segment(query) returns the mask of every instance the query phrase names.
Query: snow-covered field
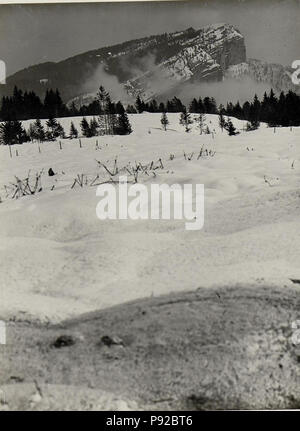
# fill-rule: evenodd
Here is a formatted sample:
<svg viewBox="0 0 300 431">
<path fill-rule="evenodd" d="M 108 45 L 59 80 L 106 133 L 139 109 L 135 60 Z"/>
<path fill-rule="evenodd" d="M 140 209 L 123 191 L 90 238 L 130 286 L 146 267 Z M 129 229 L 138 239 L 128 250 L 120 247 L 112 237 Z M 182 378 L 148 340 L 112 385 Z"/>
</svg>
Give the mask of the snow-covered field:
<svg viewBox="0 0 300 431">
<path fill-rule="evenodd" d="M 242 132 L 238 136 L 230 137 L 219 129 L 217 116 L 207 115 L 207 124 L 214 135 L 200 135 L 195 127 L 189 134 L 178 124 L 178 114 L 168 114 L 170 122 L 166 133 L 161 129 L 160 114 L 142 114 L 129 116 L 134 132 L 128 136 L 81 138 L 82 149 L 78 140 L 62 140 L 62 150 L 57 142 L 42 143 L 39 153 L 37 144 L 28 143 L 12 147 L 12 159 L 7 147 L 0 146 L 0 193 L 2 200 L 0 207 L 0 227 L 1 243 L 0 254 L 1 289 L 0 318 L 33 319 L 59 321 L 72 316 L 139 298 L 155 296 L 170 292 L 229 285 L 258 286 L 264 284 L 282 286 L 292 285 L 291 279 L 300 279 L 300 220 L 300 128 L 278 128 L 275 132 L 263 124 L 258 131 Z M 136 162 L 148 163 L 162 159 L 164 168 L 157 170 L 157 177 L 140 175 L 138 180 L 144 183 L 200 183 L 205 185 L 205 227 L 198 231 L 186 231 L 182 220 L 117 221 L 100 221 L 96 216 L 96 187 L 71 187 L 77 174 L 85 174 L 90 182 L 98 173 L 105 178 L 105 171 L 97 166 L 96 158 L 111 168 L 117 155 L 119 167 Z M 42 191 L 34 196 L 23 197 L 17 200 L 6 199 L 3 186 L 15 181 L 15 175 L 23 180 L 30 170 L 33 175 L 43 169 Z M 202 146 L 217 153 L 212 157 L 196 158 Z M 68 134 L 71 119 L 59 119 Z M 243 129 L 243 121 L 232 119 L 237 128 Z M 192 160 L 186 160 L 182 152 L 195 154 Z M 49 177 L 47 173 L 51 166 L 56 176 Z M 73 118 L 78 130 L 81 118 Z M 24 122 L 26 128 L 30 122 Z"/>
</svg>

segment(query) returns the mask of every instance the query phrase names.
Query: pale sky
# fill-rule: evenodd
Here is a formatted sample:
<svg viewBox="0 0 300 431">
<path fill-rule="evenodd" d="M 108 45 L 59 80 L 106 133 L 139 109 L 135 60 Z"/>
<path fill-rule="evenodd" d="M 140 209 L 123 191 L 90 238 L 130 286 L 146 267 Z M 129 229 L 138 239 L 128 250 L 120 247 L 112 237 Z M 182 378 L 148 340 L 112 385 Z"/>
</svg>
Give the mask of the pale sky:
<svg viewBox="0 0 300 431">
<path fill-rule="evenodd" d="M 247 52 L 247 57 L 289 65 L 296 59 L 300 59 L 300 0 L 218 0 L 198 1 L 123 3 L 103 3 L 21 5 L 0 5 L 0 59 L 6 62 L 8 75 L 30 65 L 50 61 L 58 61 L 86 51 L 149 35 L 185 29 L 192 26 L 196 29 L 216 22 L 226 22 L 237 27 L 245 37 Z"/>
</svg>

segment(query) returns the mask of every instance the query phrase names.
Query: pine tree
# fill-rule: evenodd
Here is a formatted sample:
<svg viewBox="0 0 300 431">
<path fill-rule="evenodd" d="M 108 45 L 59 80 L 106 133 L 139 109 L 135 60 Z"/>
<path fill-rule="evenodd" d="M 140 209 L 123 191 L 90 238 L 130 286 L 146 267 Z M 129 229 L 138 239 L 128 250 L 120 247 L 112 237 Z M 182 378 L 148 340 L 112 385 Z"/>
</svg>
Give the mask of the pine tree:
<svg viewBox="0 0 300 431">
<path fill-rule="evenodd" d="M 47 121 L 46 124 L 48 129 L 47 132 L 47 138 L 50 140 L 54 140 L 59 137 L 62 138 L 66 137 L 65 136 L 64 130 L 60 123 L 55 118 L 51 116 Z"/>
<path fill-rule="evenodd" d="M 47 88 L 46 93 L 44 100 L 44 106 L 45 114 L 50 118 L 55 116 L 56 115 L 57 115 L 55 103 L 55 95 L 52 89 L 48 90 Z"/>
<path fill-rule="evenodd" d="M 74 100 L 71 104 L 69 111 L 69 115 L 72 116 L 77 116 L 78 114 L 78 110 L 76 106 Z"/>
<path fill-rule="evenodd" d="M 192 117 L 191 119 L 191 114 L 188 112 L 187 111 L 185 107 L 184 107 L 180 115 L 180 119 L 179 121 L 180 125 L 184 126 L 185 128 L 185 132 L 187 132 L 187 134 L 190 130 L 190 126 L 193 122 Z"/>
<path fill-rule="evenodd" d="M 278 102 L 279 122 L 282 126 L 287 126 L 291 124 L 295 124 L 291 115 L 290 114 L 287 104 L 287 99 L 284 93 L 282 92 L 281 91 Z M 299 122 L 300 120 L 300 114 L 299 116 Z"/>
<path fill-rule="evenodd" d="M 139 95 L 136 99 L 136 101 L 135 105 L 138 113 L 143 113 L 141 112 L 145 111 L 145 104 L 142 100 L 140 96 Z"/>
<path fill-rule="evenodd" d="M 116 112 L 117 114 L 121 114 L 125 112 L 125 110 L 123 104 L 119 101 L 118 101 L 115 107 Z"/>
<path fill-rule="evenodd" d="M 230 101 L 228 104 L 227 102 L 226 109 L 226 114 L 230 116 L 231 114 L 232 116 L 233 112 L 234 108 L 232 103 Z"/>
<path fill-rule="evenodd" d="M 253 131 L 258 129 L 260 125 L 260 122 L 257 120 L 252 120 L 249 122 L 247 122 L 246 127 L 246 131 Z"/>
<path fill-rule="evenodd" d="M 80 124 L 82 133 L 83 136 L 88 137 L 90 136 L 90 128 L 88 123 L 85 117 L 82 118 L 84 119 L 82 119 Z"/>
<path fill-rule="evenodd" d="M 185 108 L 186 109 L 184 105 L 182 103 L 180 99 L 175 96 L 170 102 L 168 99 L 167 104 L 167 112 L 183 112 Z"/>
<path fill-rule="evenodd" d="M 108 134 L 108 130 L 109 128 L 107 115 L 108 105 L 110 101 L 109 93 L 105 90 L 103 86 L 100 86 L 97 94 L 97 98 L 100 108 L 99 124 L 102 126 L 104 134 Z"/>
<path fill-rule="evenodd" d="M 14 108 L 14 114 L 15 118 L 13 119 L 17 119 L 22 120 L 26 118 L 26 116 L 24 110 L 24 98 L 22 90 L 18 89 L 16 85 L 14 88 L 13 94 L 12 101 Z"/>
<path fill-rule="evenodd" d="M 273 127 L 278 125 L 278 119 L 280 118 L 280 114 L 278 108 L 278 101 L 273 90 L 274 89 L 271 89 L 269 94 L 268 101 L 268 117 L 267 122 L 269 126 Z"/>
<path fill-rule="evenodd" d="M 78 131 L 74 125 L 73 121 L 72 123 L 71 121 L 70 132 L 70 137 L 71 139 L 76 138 L 74 139 L 78 138 Z"/>
<path fill-rule="evenodd" d="M 243 105 L 242 109 L 243 111 L 243 119 L 249 119 L 250 111 L 250 104 L 247 100 Z"/>
<path fill-rule="evenodd" d="M 30 141 L 30 138 L 24 127 L 22 127 L 22 130 L 20 136 L 19 143 L 28 142 Z"/>
<path fill-rule="evenodd" d="M 13 122 L 10 120 L 6 120 L 0 124 L 0 141 L 2 145 L 12 145 L 13 135 Z"/>
<path fill-rule="evenodd" d="M 124 109 L 124 112 L 118 115 L 118 124 L 117 131 L 118 129 L 118 134 L 123 135 L 127 135 L 131 133 L 132 133 L 132 128 L 127 114 Z"/>
<path fill-rule="evenodd" d="M 56 116 L 58 116 L 60 117 L 64 115 L 65 111 L 65 107 L 62 100 L 59 92 L 58 89 L 56 89 L 55 94 L 55 102 Z"/>
<path fill-rule="evenodd" d="M 44 126 L 42 124 L 40 119 L 37 119 L 34 124 L 36 131 L 36 136 L 39 141 L 39 142 L 43 142 L 45 139 L 45 133 Z"/>
<path fill-rule="evenodd" d="M 32 124 L 31 122 L 29 129 L 29 136 L 32 141 L 36 140 L 40 142 L 43 142 L 45 139 L 45 131 L 40 119 L 38 119 Z"/>
<path fill-rule="evenodd" d="M 225 110 L 222 104 L 221 106 L 220 104 L 219 109 L 219 116 L 218 114 L 219 120 L 219 125 L 223 133 L 224 128 L 226 124 L 226 121 L 224 116 Z"/>
<path fill-rule="evenodd" d="M 27 135 L 25 131 L 22 126 L 21 122 L 17 120 L 8 120 L 0 124 L 0 138 L 1 144 L 6 145 L 8 145 L 21 144 L 27 140 Z"/>
<path fill-rule="evenodd" d="M 7 121 L 1 123 L 0 126 L 0 140 L 2 145 L 12 145 L 13 143 L 14 136 L 13 131 L 13 121 L 9 120 L 5 120 Z"/>
<path fill-rule="evenodd" d="M 165 105 L 162 101 L 159 105 L 158 110 L 158 112 L 162 112 L 161 113 L 166 111 Z"/>
<path fill-rule="evenodd" d="M 130 114 L 136 114 L 137 112 L 134 106 L 129 104 L 126 109 L 126 112 Z"/>
<path fill-rule="evenodd" d="M 250 121 L 255 120 L 259 120 L 261 112 L 261 104 L 256 94 L 255 95 L 253 101 L 253 102 L 250 107 L 250 111 L 249 116 Z"/>
<path fill-rule="evenodd" d="M 104 134 L 108 134 L 112 135 L 115 133 L 115 129 L 117 122 L 116 111 L 114 105 L 111 101 L 109 93 L 105 90 L 103 86 L 100 86 L 99 90 L 97 94 L 97 99 L 100 106 L 101 112 L 99 119 L 99 126 Z"/>
<path fill-rule="evenodd" d="M 35 139 L 35 129 L 33 124 L 31 123 L 30 123 L 28 131 L 28 135 L 29 135 L 31 141 L 34 141 Z"/>
<path fill-rule="evenodd" d="M 57 124 L 57 120 L 52 116 L 50 116 L 50 117 L 46 122 L 47 127 L 52 130 L 56 128 Z"/>
<path fill-rule="evenodd" d="M 215 112 L 213 112 L 215 107 L 214 103 L 214 99 L 212 99 L 209 97 L 205 97 L 203 101 L 204 108 L 204 112 L 209 114 Z"/>
<path fill-rule="evenodd" d="M 98 134 L 99 124 L 95 118 L 93 117 L 94 118 L 90 120 L 89 131 L 89 135 L 90 137 L 97 136 Z"/>
<path fill-rule="evenodd" d="M 212 96 L 211 101 L 211 106 L 210 111 L 211 109 L 211 114 L 217 114 L 218 112 L 216 102 L 216 101 Z"/>
<path fill-rule="evenodd" d="M 150 103 L 149 110 L 150 108 L 150 112 L 157 113 L 155 112 L 159 112 L 159 108 L 156 100 L 154 98 Z"/>
<path fill-rule="evenodd" d="M 233 109 L 233 116 L 239 119 L 242 119 L 243 117 L 243 111 L 240 105 L 239 101 L 238 100 Z"/>
<path fill-rule="evenodd" d="M 66 109 L 66 108 L 63 103 L 59 92 L 57 88 L 55 92 L 52 89 L 48 90 L 47 88 L 46 94 L 44 100 L 44 107 L 45 113 L 49 118 L 61 116 L 65 113 Z"/>
<path fill-rule="evenodd" d="M 199 129 L 199 133 L 202 135 L 204 129 L 206 118 L 205 114 L 204 113 L 200 113 L 195 119 L 195 120 L 198 124 L 197 126 Z"/>
<path fill-rule="evenodd" d="M 198 112 L 201 113 L 205 113 L 205 110 L 203 102 L 201 98 L 201 96 L 198 101 Z"/>
<path fill-rule="evenodd" d="M 167 126 L 169 123 L 169 122 L 166 112 L 163 112 L 161 116 L 161 120 L 160 120 L 164 130 L 166 131 L 167 130 Z"/>
<path fill-rule="evenodd" d="M 235 136 L 237 133 L 236 129 L 233 124 L 231 120 L 230 121 L 229 117 L 226 123 L 225 128 L 227 131 L 229 136 Z"/>
<path fill-rule="evenodd" d="M 66 135 L 65 137 L 65 132 L 63 126 L 59 123 L 58 123 L 55 130 L 55 137 L 60 137 L 61 139 L 65 139 Z"/>
<path fill-rule="evenodd" d="M 193 98 L 193 99 L 190 104 L 189 107 L 189 111 L 193 113 L 198 113 L 199 111 L 198 100 L 197 102 L 196 98 Z"/>
</svg>

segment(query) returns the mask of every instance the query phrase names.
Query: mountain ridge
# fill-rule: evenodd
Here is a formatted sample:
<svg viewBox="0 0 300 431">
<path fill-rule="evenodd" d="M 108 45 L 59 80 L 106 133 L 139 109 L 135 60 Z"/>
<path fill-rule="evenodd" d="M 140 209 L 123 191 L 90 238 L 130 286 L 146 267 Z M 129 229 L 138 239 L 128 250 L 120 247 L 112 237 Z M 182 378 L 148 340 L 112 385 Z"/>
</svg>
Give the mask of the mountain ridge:
<svg viewBox="0 0 300 431">
<path fill-rule="evenodd" d="M 30 66 L 15 73 L 7 78 L 7 84 L 0 89 L 0 95 L 7 95 L 11 94 L 15 85 L 24 90 L 32 90 L 42 98 L 47 88 L 58 88 L 65 102 L 80 101 L 87 97 L 93 97 L 101 84 L 107 87 L 111 92 L 113 98 L 127 102 L 132 101 L 139 95 L 146 101 L 161 97 L 166 93 L 179 90 L 187 83 L 198 85 L 207 82 L 218 82 L 228 79 L 240 80 L 249 77 L 256 82 L 265 83 L 279 91 L 300 91 L 292 83 L 290 79 L 291 68 L 287 68 L 281 65 L 270 64 L 259 60 L 247 60 L 245 39 L 241 32 L 232 25 L 224 23 L 217 23 L 196 30 L 192 27 L 179 31 L 148 36 L 123 42 L 112 46 L 108 46 L 87 51 L 57 62 L 47 62 Z"/>
</svg>

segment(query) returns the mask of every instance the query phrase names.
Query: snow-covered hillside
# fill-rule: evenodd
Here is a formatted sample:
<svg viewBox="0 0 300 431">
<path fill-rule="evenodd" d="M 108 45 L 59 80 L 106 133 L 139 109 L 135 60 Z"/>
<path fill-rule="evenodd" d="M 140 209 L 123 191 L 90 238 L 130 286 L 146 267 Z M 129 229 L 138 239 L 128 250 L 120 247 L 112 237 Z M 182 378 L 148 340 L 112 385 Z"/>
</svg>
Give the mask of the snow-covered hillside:
<svg viewBox="0 0 300 431">
<path fill-rule="evenodd" d="M 40 153 L 37 144 L 28 143 L 12 147 L 12 159 L 7 147 L 0 146 L 0 184 L 1 188 L 0 221 L 1 249 L 0 269 L 2 276 L 0 311 L 1 318 L 29 316 L 56 321 L 87 311 L 103 308 L 129 300 L 183 290 L 194 290 L 202 286 L 247 285 L 255 286 L 265 283 L 282 286 L 291 284 L 290 278 L 300 278 L 299 210 L 300 206 L 300 128 L 279 128 L 275 131 L 263 125 L 255 132 L 243 132 L 243 121 L 232 119 L 241 132 L 238 136 L 230 137 L 219 129 L 217 116 L 207 115 L 206 123 L 214 134 L 200 135 L 195 127 L 188 135 L 178 123 L 178 114 L 168 114 L 170 123 L 166 132 L 161 129 L 160 114 L 130 115 L 134 132 L 128 136 L 81 138 L 81 148 L 78 140 L 62 140 L 62 150 L 57 142 L 42 143 Z M 205 185 L 205 225 L 201 231 L 186 231 L 182 220 L 116 221 L 100 221 L 96 216 L 96 186 L 71 187 L 76 176 L 83 173 L 89 183 L 99 173 L 102 179 L 106 176 L 105 169 L 99 169 L 96 159 L 111 168 L 117 155 L 119 168 L 128 164 L 157 162 L 161 157 L 164 169 L 158 169 L 156 178 L 141 174 L 138 181 L 147 184 L 155 182 L 173 184 L 200 183 Z M 30 170 L 33 175 L 43 169 L 42 192 L 15 200 L 5 198 L 4 186 L 15 180 L 14 176 L 24 179 Z M 80 118 L 59 120 L 68 133 L 71 119 L 79 129 Z M 215 152 L 214 156 L 197 157 L 201 147 Z M 56 176 L 49 177 L 47 173 L 51 166 Z M 184 154 L 194 154 L 190 161 Z"/>
</svg>

